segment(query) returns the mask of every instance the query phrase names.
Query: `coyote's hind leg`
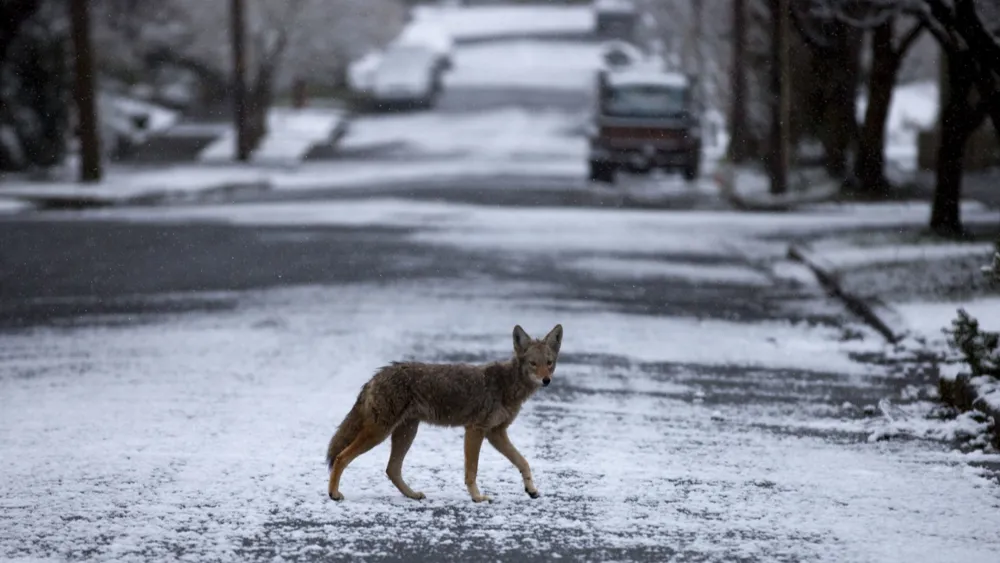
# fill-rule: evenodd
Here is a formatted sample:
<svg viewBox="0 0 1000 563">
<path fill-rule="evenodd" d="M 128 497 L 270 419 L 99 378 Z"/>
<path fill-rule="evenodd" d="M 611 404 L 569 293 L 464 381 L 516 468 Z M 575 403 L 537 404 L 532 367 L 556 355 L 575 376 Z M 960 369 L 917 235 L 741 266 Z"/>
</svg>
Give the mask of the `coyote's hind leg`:
<svg viewBox="0 0 1000 563">
<path fill-rule="evenodd" d="M 333 500 L 343 500 L 343 496 L 339 490 L 340 479 L 344 470 L 354 459 L 370 450 L 386 439 L 388 432 L 366 425 L 351 444 L 346 447 L 335 459 L 331 471 L 328 490 L 329 497 Z"/>
<path fill-rule="evenodd" d="M 421 492 L 413 491 L 402 478 L 402 467 L 404 459 L 417 433 L 419 426 L 419 420 L 414 419 L 400 424 L 393 432 L 391 436 L 391 452 L 387 467 L 386 473 L 391 481 L 404 496 L 417 500 L 425 499 L 425 495 Z"/>
</svg>

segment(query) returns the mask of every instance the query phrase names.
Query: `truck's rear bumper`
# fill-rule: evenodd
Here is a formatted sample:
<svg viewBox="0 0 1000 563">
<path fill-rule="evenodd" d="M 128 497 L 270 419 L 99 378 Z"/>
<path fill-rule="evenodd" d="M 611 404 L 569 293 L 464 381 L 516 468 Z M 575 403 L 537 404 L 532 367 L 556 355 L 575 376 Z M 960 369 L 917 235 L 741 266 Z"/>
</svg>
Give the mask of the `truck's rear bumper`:
<svg viewBox="0 0 1000 563">
<path fill-rule="evenodd" d="M 688 166 L 697 161 L 699 154 L 699 147 L 695 145 L 676 145 L 668 147 L 651 145 L 623 146 L 610 146 L 592 143 L 590 149 L 590 160 L 609 163 L 624 167 L 635 169 L 668 168 L 678 168 Z"/>
</svg>

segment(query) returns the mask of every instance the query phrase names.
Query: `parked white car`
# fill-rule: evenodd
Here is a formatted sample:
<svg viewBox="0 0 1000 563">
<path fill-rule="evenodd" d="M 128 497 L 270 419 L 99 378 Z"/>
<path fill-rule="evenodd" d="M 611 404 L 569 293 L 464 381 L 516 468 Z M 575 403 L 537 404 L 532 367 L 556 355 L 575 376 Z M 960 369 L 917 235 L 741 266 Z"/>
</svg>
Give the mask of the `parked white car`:
<svg viewBox="0 0 1000 563">
<path fill-rule="evenodd" d="M 360 94 L 365 94 L 370 93 L 374 79 L 374 77 L 382 58 L 382 52 L 378 51 L 373 51 L 354 61 L 348 66 L 347 73 L 347 80 L 349 88 L 353 91 Z"/>
<path fill-rule="evenodd" d="M 376 68 L 373 73 L 369 97 L 372 102 L 381 107 L 402 105 L 420 107 L 431 107 L 435 103 L 441 88 L 441 75 L 437 56 L 426 48 L 394 46 L 383 53 Z"/>
<path fill-rule="evenodd" d="M 454 42 L 452 36 L 443 28 L 435 24 L 423 21 L 418 21 L 407 26 L 399 36 L 390 43 L 389 49 L 400 47 L 410 47 L 428 49 L 438 60 L 439 70 L 444 71 L 452 68 Z"/>
</svg>

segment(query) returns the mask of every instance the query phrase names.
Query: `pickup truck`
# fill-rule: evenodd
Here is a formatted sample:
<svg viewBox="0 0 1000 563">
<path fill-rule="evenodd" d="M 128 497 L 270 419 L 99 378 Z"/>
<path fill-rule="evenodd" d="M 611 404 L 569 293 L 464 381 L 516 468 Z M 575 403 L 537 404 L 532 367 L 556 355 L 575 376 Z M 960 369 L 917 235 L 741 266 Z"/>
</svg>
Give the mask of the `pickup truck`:
<svg viewBox="0 0 1000 563">
<path fill-rule="evenodd" d="M 644 68 L 615 71 L 603 69 L 598 72 L 596 101 L 589 136 L 589 168 L 591 182 L 614 183 L 617 170 L 626 170 L 633 173 L 649 173 L 652 169 L 679 170 L 687 181 L 694 181 L 699 173 L 702 146 L 698 107 L 693 79 L 679 73 Z"/>
</svg>

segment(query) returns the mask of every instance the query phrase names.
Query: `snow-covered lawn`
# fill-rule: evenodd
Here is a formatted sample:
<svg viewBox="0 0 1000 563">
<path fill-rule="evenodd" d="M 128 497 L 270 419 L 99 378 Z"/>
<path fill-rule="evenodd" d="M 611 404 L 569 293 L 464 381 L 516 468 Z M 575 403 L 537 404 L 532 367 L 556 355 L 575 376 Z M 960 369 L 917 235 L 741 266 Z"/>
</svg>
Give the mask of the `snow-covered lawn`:
<svg viewBox="0 0 1000 563">
<path fill-rule="evenodd" d="M 917 136 L 920 131 L 930 129 L 935 126 L 939 109 L 938 85 L 933 82 L 919 82 L 897 86 L 894 91 L 886 126 L 886 159 L 910 170 L 915 169 L 917 158 Z M 867 102 L 866 95 L 860 95 L 857 112 L 859 120 L 863 120 Z"/>
<path fill-rule="evenodd" d="M 909 328 L 917 334 L 926 338 L 930 343 L 943 349 L 947 344 L 948 335 L 944 334 L 943 330 L 951 327 L 951 321 L 955 319 L 959 308 L 965 309 L 971 316 L 979 320 L 983 330 L 994 332 L 1000 331 L 1000 296 L 982 296 L 982 297 L 959 301 L 928 301 L 894 303 L 893 307 L 901 316 Z"/>
<path fill-rule="evenodd" d="M 588 90 L 594 88 L 597 70 L 600 65 L 600 45 L 596 43 L 565 41 L 547 41 L 522 39 L 498 41 L 463 46 L 456 50 L 454 57 L 455 68 L 445 75 L 445 87 L 513 87 Z"/>
<path fill-rule="evenodd" d="M 305 108 L 299 109 L 275 107 L 268 112 L 268 132 L 252 155 L 252 159 L 255 163 L 268 164 L 294 164 L 300 162 L 312 147 L 318 144 L 331 141 L 333 137 L 345 118 L 344 110 L 327 108 Z M 216 141 L 205 147 L 199 155 L 199 160 L 208 163 L 220 163 L 233 162 L 235 158 L 235 132 L 229 127 Z"/>
<path fill-rule="evenodd" d="M 495 6 L 452 7 L 446 6 L 418 6 L 413 10 L 414 20 L 411 25 L 418 26 L 425 22 L 442 28 L 457 40 L 484 39 L 514 35 L 543 34 L 586 34 L 594 29 L 595 22 L 594 13 L 590 6 L 546 6 L 537 4 L 528 6 L 505 5 Z"/>
</svg>

